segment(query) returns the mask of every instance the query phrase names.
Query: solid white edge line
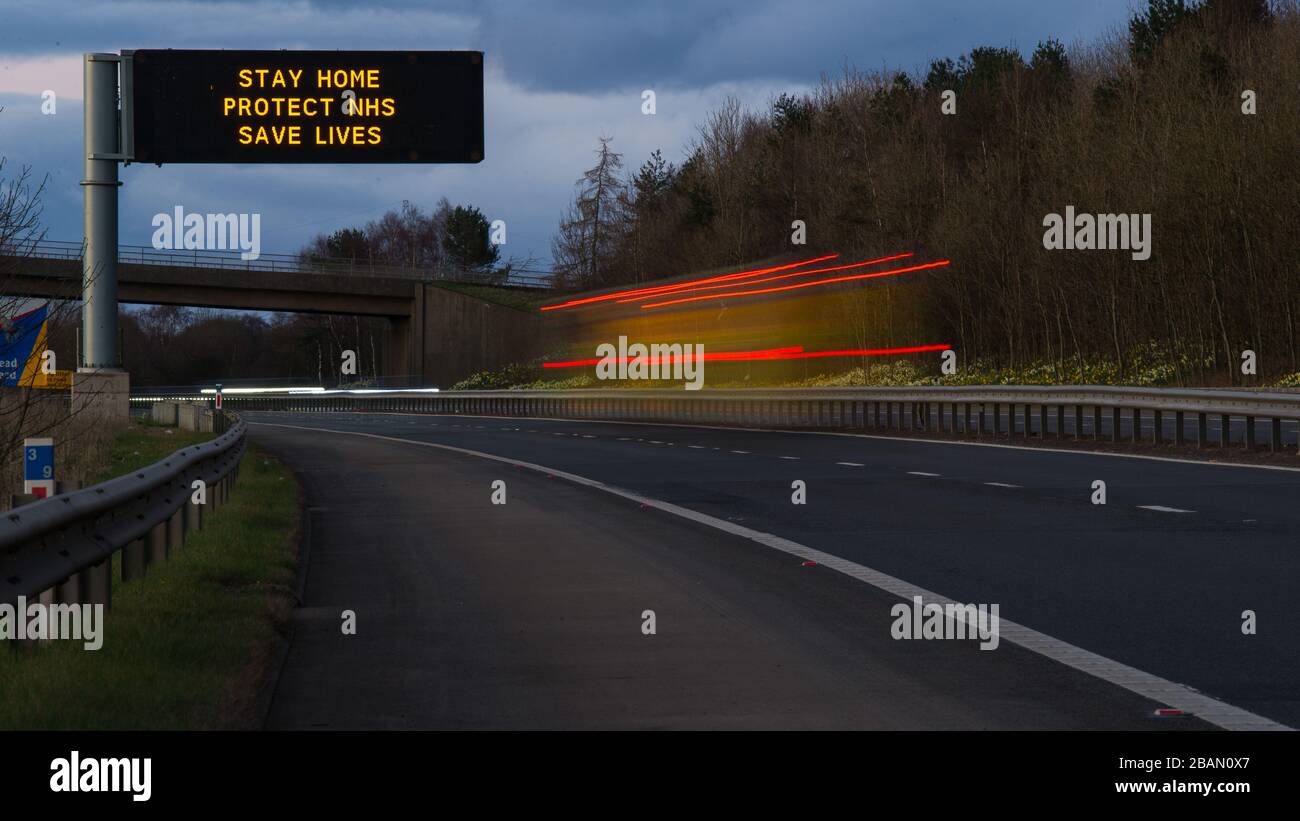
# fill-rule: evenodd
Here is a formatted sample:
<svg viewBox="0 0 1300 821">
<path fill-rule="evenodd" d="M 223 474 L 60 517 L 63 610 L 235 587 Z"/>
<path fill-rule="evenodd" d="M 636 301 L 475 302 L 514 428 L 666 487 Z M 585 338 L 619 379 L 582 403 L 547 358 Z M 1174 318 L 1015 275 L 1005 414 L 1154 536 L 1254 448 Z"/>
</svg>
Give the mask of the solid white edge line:
<svg viewBox="0 0 1300 821">
<path fill-rule="evenodd" d="M 1188 712 L 1205 721 L 1226 730 L 1292 730 L 1288 726 L 1202 694 L 1188 687 L 1156 676 L 1007 620 L 1001 619 L 999 637 L 1028 650 L 1135 693 L 1159 704 Z M 369 438 L 409 445 L 420 445 L 503 463 L 548 474 L 587 487 L 600 490 L 727 533 L 751 540 L 775 550 L 822 565 L 907 600 L 916 596 L 944 606 L 958 602 L 884 573 L 781 537 L 759 531 L 578 475 L 511 458 L 443 444 L 359 432 L 250 421 L 249 424 L 314 432 L 324 432 Z M 966 609 L 959 608 L 953 611 L 965 622 Z"/>
<path fill-rule="evenodd" d="M 815 436 L 831 436 L 892 441 L 917 444 L 966 446 L 1017 450 L 1019 451 L 1133 459 L 1213 467 L 1236 468 L 1300 473 L 1300 466 L 1263 465 L 1229 462 L 1218 462 L 1194 459 L 1090 450 L 1017 445 L 1006 443 L 931 439 L 875 434 L 733 426 L 615 420 L 571 419 L 557 417 L 511 417 L 539 421 L 577 423 L 634 425 L 646 427 L 670 427 L 777 434 L 791 434 Z M 493 416 L 477 416 L 466 414 L 415 414 L 387 411 L 348 412 L 344 411 L 326 411 L 321 413 L 354 418 L 365 415 L 390 415 L 449 416 L 461 418 L 501 418 Z M 276 413 L 276 411 L 252 411 L 266 413 Z"/>
</svg>

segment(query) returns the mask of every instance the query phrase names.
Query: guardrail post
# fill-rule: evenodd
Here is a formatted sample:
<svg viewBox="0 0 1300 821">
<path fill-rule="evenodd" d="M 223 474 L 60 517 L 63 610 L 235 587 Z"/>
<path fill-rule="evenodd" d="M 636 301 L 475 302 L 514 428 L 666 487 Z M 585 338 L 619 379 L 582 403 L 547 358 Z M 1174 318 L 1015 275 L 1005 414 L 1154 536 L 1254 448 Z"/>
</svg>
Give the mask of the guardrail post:
<svg viewBox="0 0 1300 821">
<path fill-rule="evenodd" d="M 1065 407 L 1063 404 L 1057 406 L 1056 421 L 1057 425 L 1054 437 L 1059 439 L 1065 437 L 1065 420 L 1066 416 L 1065 411 Z"/>
<path fill-rule="evenodd" d="M 1141 436 L 1141 408 L 1133 408 L 1131 413 L 1132 417 L 1132 423 L 1131 440 L 1134 444 L 1140 442 Z"/>
<path fill-rule="evenodd" d="M 1101 405 L 1093 406 L 1093 439 L 1099 441 L 1102 435 L 1102 422 L 1103 414 Z"/>
<path fill-rule="evenodd" d="M 81 602 L 88 604 L 103 604 L 107 610 L 111 604 L 111 556 L 79 572 Z"/>
<path fill-rule="evenodd" d="M 1153 444 L 1163 444 L 1164 440 L 1163 431 L 1163 412 L 1158 409 L 1152 410 L 1153 430 Z"/>
<path fill-rule="evenodd" d="M 1122 424 L 1122 410 L 1119 406 L 1112 408 L 1112 422 L 1111 441 L 1116 443 L 1121 440 Z"/>
<path fill-rule="evenodd" d="M 1277 417 L 1273 417 L 1270 421 L 1271 425 L 1270 450 L 1274 453 L 1279 453 L 1282 449 L 1282 432 L 1281 419 Z"/>
<path fill-rule="evenodd" d="M 1252 451 L 1256 449 L 1256 441 L 1255 420 L 1255 416 L 1245 416 L 1245 449 Z"/>
<path fill-rule="evenodd" d="M 1083 405 L 1074 405 L 1074 438 L 1076 441 L 1081 439 L 1083 434 Z"/>
<path fill-rule="evenodd" d="M 999 436 L 1001 431 L 1001 404 L 996 402 L 992 404 L 992 425 L 994 438 L 995 437 Z"/>
<path fill-rule="evenodd" d="M 1230 416 L 1226 414 L 1220 414 L 1221 425 L 1220 434 L 1220 446 L 1224 448 L 1228 447 L 1230 443 Z"/>
<path fill-rule="evenodd" d="M 78 603 L 82 601 L 81 594 L 81 573 L 74 573 L 54 587 L 54 599 L 56 603 Z"/>
<path fill-rule="evenodd" d="M 123 582 L 141 578 L 145 575 L 146 560 L 145 543 L 143 539 L 136 539 L 124 546 L 121 551 L 121 578 Z"/>
<path fill-rule="evenodd" d="M 1208 441 L 1208 433 L 1207 414 L 1203 412 L 1197 413 L 1197 448 L 1203 448 L 1207 447 Z"/>
<path fill-rule="evenodd" d="M 167 522 L 162 522 L 152 528 L 146 536 L 146 565 L 160 563 L 167 559 Z"/>
<path fill-rule="evenodd" d="M 183 506 L 184 511 L 183 524 L 184 533 L 187 534 L 192 531 L 201 530 L 203 517 L 202 512 L 203 505 L 195 504 L 187 498 Z"/>
<path fill-rule="evenodd" d="M 1040 438 L 1044 440 L 1048 438 L 1048 406 L 1045 404 L 1039 406 L 1039 429 Z"/>
<path fill-rule="evenodd" d="M 171 514 L 167 522 L 167 550 L 169 555 L 179 549 L 183 543 L 184 537 L 183 510 L 179 508 Z"/>
<path fill-rule="evenodd" d="M 1186 441 L 1185 430 L 1185 415 L 1183 411 L 1175 411 L 1175 424 L 1176 428 L 1175 435 L 1175 442 L 1176 446 L 1184 446 Z"/>
<path fill-rule="evenodd" d="M 986 403 L 981 402 L 979 406 L 978 415 L 978 435 L 983 436 L 987 430 L 986 421 Z"/>
<path fill-rule="evenodd" d="M 963 403 L 963 433 L 969 435 L 971 432 L 971 420 L 972 416 L 971 411 L 971 402 Z"/>
</svg>

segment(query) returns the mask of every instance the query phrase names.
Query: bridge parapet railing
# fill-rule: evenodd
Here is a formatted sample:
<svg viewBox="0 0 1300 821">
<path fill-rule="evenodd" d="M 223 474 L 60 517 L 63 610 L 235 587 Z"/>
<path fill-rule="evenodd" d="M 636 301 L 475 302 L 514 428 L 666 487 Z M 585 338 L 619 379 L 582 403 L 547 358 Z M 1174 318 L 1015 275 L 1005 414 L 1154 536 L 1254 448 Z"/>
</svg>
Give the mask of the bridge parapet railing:
<svg viewBox="0 0 1300 821">
<path fill-rule="evenodd" d="M 118 264 L 130 264 L 309 274 L 388 277 L 426 281 L 444 281 L 471 284 L 498 285 L 534 288 L 551 288 L 551 275 L 532 271 L 511 271 L 507 279 L 489 272 L 450 266 L 437 267 L 393 265 L 362 260 L 330 258 L 313 259 L 294 254 L 260 253 L 256 259 L 244 259 L 239 250 L 188 250 L 156 249 L 151 246 L 119 245 Z M 52 259 L 79 260 L 83 254 L 83 243 L 43 239 L 17 247 L 0 250 L 3 255 Z"/>
</svg>

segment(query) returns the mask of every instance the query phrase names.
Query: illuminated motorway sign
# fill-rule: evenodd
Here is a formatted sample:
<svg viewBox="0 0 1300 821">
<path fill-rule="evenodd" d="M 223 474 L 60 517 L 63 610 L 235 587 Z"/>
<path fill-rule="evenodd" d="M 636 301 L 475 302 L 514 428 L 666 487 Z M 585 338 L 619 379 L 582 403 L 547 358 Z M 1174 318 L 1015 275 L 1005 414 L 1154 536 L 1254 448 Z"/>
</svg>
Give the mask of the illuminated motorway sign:
<svg viewBox="0 0 1300 821">
<path fill-rule="evenodd" d="M 289 51 L 137 50 L 131 53 L 129 89 L 136 163 L 471 163 L 483 160 L 483 59 L 480 51 Z"/>
</svg>

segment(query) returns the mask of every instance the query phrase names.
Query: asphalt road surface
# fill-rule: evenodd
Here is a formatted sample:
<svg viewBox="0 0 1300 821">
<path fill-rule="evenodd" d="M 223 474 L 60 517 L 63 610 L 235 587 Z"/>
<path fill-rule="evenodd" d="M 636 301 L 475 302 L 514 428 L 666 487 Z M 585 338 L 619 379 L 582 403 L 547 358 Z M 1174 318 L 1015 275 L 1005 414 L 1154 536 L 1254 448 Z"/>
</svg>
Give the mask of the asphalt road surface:
<svg viewBox="0 0 1300 821">
<path fill-rule="evenodd" d="M 1300 727 L 1300 620 L 1293 605 L 1300 578 L 1296 549 L 1300 471 L 897 438 L 546 420 L 410 415 L 246 413 L 255 437 L 298 469 L 309 496 L 310 552 L 305 596 L 268 724 L 274 727 L 758 727 L 1179 729 L 1248 726 L 1255 719 Z M 908 583 L 964 603 L 998 604 L 1010 638 L 989 652 L 970 640 L 894 640 L 892 583 Z M 1162 703 L 1125 687 L 1147 679 L 1210 704 L 1199 719 L 1151 717 Z M 357 636 L 342 636 L 340 613 L 357 613 Z M 507 504 L 493 505 L 492 483 L 506 482 Z M 655 611 L 656 634 L 641 634 L 645 610 Z M 1243 612 L 1254 611 L 1257 633 L 1243 634 Z M 428 443 L 530 464 L 528 469 Z M 791 502 L 796 480 L 806 487 L 806 505 Z M 1106 504 L 1092 504 L 1098 479 L 1106 484 Z M 822 552 L 815 566 L 800 560 L 804 549 Z"/>
</svg>

